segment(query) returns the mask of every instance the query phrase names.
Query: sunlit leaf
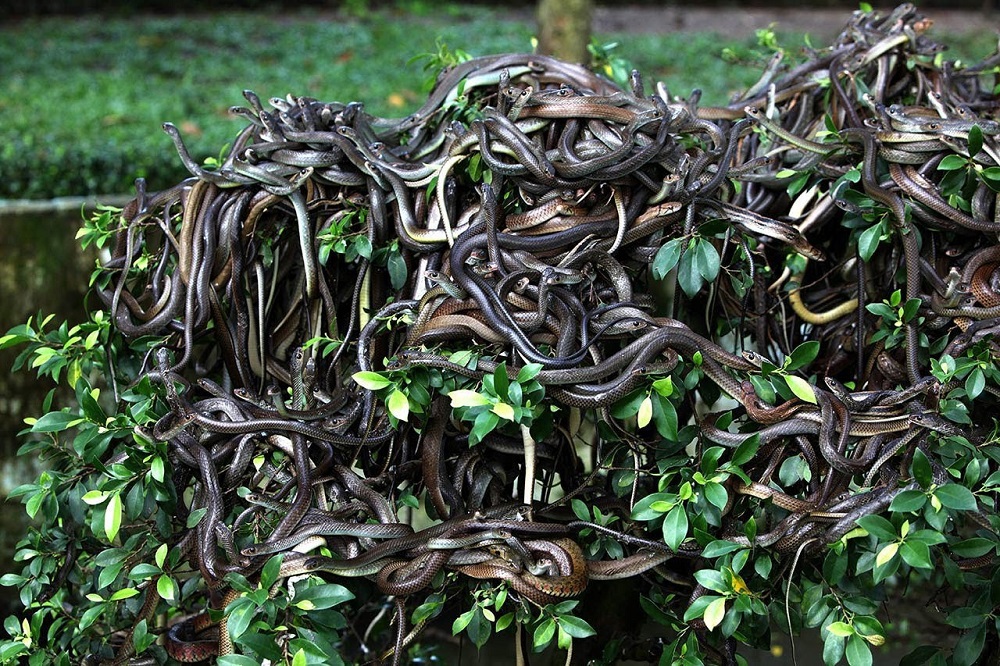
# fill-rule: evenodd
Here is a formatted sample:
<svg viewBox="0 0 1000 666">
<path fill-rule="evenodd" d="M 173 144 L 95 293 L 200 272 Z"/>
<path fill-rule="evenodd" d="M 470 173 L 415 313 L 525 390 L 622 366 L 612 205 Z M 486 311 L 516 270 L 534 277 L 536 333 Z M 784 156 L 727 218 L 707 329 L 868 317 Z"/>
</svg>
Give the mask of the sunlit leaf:
<svg viewBox="0 0 1000 666">
<path fill-rule="evenodd" d="M 643 428 L 649 424 L 652 418 L 653 406 L 651 395 L 647 395 L 640 405 L 637 417 L 637 423 L 638 427 Z"/>
<path fill-rule="evenodd" d="M 795 396 L 806 402 L 816 404 L 816 398 L 813 386 L 803 379 L 793 375 L 786 375 L 784 378 L 789 388 Z"/>
<path fill-rule="evenodd" d="M 712 630 L 721 623 L 725 615 L 726 607 L 725 609 L 726 598 L 719 598 L 710 603 L 705 612 L 703 619 L 708 630 Z"/>
<path fill-rule="evenodd" d="M 407 421 L 409 414 L 409 403 L 406 394 L 396 388 L 388 397 L 387 406 L 392 415 L 401 421 Z"/>
<path fill-rule="evenodd" d="M 448 394 L 453 408 L 479 406 L 490 404 L 490 399 L 482 394 L 472 390 L 464 389 L 458 389 L 452 391 Z"/>
<path fill-rule="evenodd" d="M 353 374 L 352 379 L 358 384 L 366 389 L 376 391 L 391 385 L 391 381 L 382 375 L 376 372 L 366 371 L 361 371 Z"/>
</svg>

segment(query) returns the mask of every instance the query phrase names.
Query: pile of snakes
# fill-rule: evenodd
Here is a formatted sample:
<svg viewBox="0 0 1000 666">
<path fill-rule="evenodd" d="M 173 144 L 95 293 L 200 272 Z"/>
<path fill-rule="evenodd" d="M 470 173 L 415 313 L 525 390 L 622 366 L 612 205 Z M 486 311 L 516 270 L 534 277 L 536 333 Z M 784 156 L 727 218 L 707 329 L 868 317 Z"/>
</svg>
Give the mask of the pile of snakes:
<svg viewBox="0 0 1000 666">
<path fill-rule="evenodd" d="M 282 552 L 281 577 L 313 574 L 371 592 L 357 613 L 356 637 L 391 598 L 398 626 L 386 645 L 365 645 L 345 633 L 344 654 L 397 659 L 420 633 L 406 614 L 435 590 L 461 600 L 461 589 L 501 583 L 522 603 L 542 605 L 578 597 L 598 581 L 633 578 L 639 590 L 668 590 L 678 613 L 706 591 L 692 578 L 709 537 L 769 551 L 779 562 L 820 558 L 863 517 L 884 512 L 898 493 L 919 487 L 908 471 L 915 452 L 924 451 L 938 484 L 948 479 L 931 443 L 959 433 L 976 444 L 984 434 L 945 418 L 949 385 L 933 377 L 931 360 L 986 349 L 1000 317 L 1000 207 L 992 169 L 1000 165 L 993 77 L 1000 54 L 971 66 L 946 61 L 926 32 L 931 23 L 906 4 L 887 14 L 857 12 L 831 47 L 809 51 L 792 67 L 776 53 L 757 84 L 724 107 L 699 105 L 699 92 L 677 98 L 661 83 L 649 91 L 637 73 L 622 87 L 582 67 L 535 54 L 471 58 L 443 70 L 422 107 L 402 120 L 373 117 L 358 103 L 340 104 L 291 95 L 231 110 L 249 122 L 217 165 L 205 168 L 190 157 L 176 128 L 165 125 L 192 177 L 164 191 L 139 193 L 127 207 L 99 295 L 120 335 L 149 344 L 142 372 L 163 389 L 169 411 L 146 436 L 168 443 L 178 501 L 176 542 L 206 594 L 187 597 L 192 613 L 226 598 L 229 571 L 255 578 L 268 558 Z M 193 661 L 233 650 L 224 626 L 207 638 L 188 620 L 171 625 L 166 648 L 175 659 Z M 685 538 L 669 544 L 645 497 L 656 493 L 688 508 Z M 698 468 L 719 481 L 714 495 L 695 483 L 692 497 L 675 494 Z M 705 452 L 742 470 L 725 476 L 703 466 Z M 812 352 L 807 367 L 789 369 L 785 360 L 804 343 Z M 975 405 L 992 405 L 996 391 L 989 385 Z M 193 528 L 182 527 L 196 510 L 204 514 Z M 127 640 L 118 663 L 132 656 Z"/>
</svg>

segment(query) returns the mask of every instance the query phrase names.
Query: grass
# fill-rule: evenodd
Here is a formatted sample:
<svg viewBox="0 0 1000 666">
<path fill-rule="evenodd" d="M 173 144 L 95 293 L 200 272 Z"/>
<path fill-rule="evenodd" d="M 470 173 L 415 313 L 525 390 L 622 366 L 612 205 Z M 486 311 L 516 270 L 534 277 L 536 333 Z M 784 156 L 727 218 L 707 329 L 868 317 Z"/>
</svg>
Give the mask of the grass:
<svg viewBox="0 0 1000 666">
<path fill-rule="evenodd" d="M 147 177 L 152 189 L 163 188 L 186 176 L 167 136 L 159 129 L 164 120 L 178 124 L 196 159 L 217 155 L 243 125 L 227 115 L 229 106 L 245 104 L 241 90 L 252 89 L 265 99 L 290 93 L 337 101 L 361 101 L 376 115 L 401 116 L 416 108 L 427 92 L 425 72 L 413 56 L 437 51 L 437 42 L 478 55 L 530 50 L 534 24 L 501 11 L 446 3 L 429 13 L 420 5 L 402 3 L 364 19 L 328 13 L 224 13 L 188 17 L 90 18 L 52 18 L 9 24 L 0 29 L 0 60 L 5 66 L 0 82 L 0 198 L 27 198 L 128 192 L 135 176 Z M 756 79 L 763 59 L 753 41 L 733 43 L 711 33 L 658 35 L 596 35 L 600 42 L 617 41 L 622 45 L 614 52 L 642 70 L 648 83 L 665 79 L 672 93 L 686 95 L 695 87 L 704 90 L 703 103 L 720 103 Z M 966 53 L 984 55 L 992 49 L 989 35 L 960 43 Z M 779 40 L 793 50 L 802 44 L 802 35 L 780 33 Z M 737 66 L 721 57 L 726 45 L 743 61 Z"/>
</svg>

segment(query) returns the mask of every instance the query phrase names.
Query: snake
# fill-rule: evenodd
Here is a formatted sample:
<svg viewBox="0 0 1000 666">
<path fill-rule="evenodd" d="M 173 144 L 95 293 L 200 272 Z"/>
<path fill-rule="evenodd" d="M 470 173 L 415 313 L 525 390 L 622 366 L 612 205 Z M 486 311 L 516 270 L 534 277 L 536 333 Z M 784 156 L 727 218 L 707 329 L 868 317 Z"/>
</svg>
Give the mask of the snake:
<svg viewBox="0 0 1000 666">
<path fill-rule="evenodd" d="M 252 93 L 236 114 L 245 125 L 217 169 L 196 163 L 175 126 L 165 127 L 191 177 L 160 192 L 140 191 L 119 217 L 110 258 L 94 288 L 117 335 L 151 353 L 125 365 L 152 385 L 161 418 L 140 433 L 163 442 L 178 503 L 174 529 L 202 583 L 181 605 L 193 616 L 168 628 L 167 648 L 176 659 L 225 653 L 201 600 L 233 594 L 217 582 L 229 571 L 253 578 L 271 553 L 294 557 L 299 574 L 368 578 L 377 600 L 421 595 L 436 583 L 448 597 L 481 581 L 501 581 L 521 600 L 541 605 L 578 598 L 593 580 L 689 580 L 702 547 L 691 538 L 672 551 L 657 526 L 631 519 L 629 501 L 655 491 L 670 408 L 698 456 L 719 445 L 735 456 L 752 436 L 760 443 L 730 483 L 711 536 L 784 556 L 813 557 L 866 515 L 880 513 L 908 481 L 896 478 L 915 449 L 956 434 L 937 412 L 949 389 L 932 377 L 920 337 L 926 334 L 955 359 L 996 332 L 996 198 L 985 184 L 971 182 L 960 204 L 950 192 L 945 159 L 957 155 L 973 170 L 994 167 L 997 123 L 984 107 L 992 98 L 976 71 L 895 65 L 934 50 L 923 37 L 917 11 L 904 8 L 887 16 L 858 13 L 835 44 L 789 66 L 776 54 L 753 86 L 723 107 L 700 106 L 698 92 L 680 100 L 661 84 L 648 96 L 637 74 L 625 87 L 576 65 L 529 53 L 467 59 L 443 70 L 417 110 L 401 119 L 372 116 L 361 103 L 326 102 L 295 94 L 265 102 Z M 779 363 L 810 339 L 822 349 L 808 365 L 786 372 Z M 771 477 L 796 457 L 809 469 L 809 480 L 775 486 Z M 916 300 L 917 314 L 894 329 L 874 313 L 883 300 L 892 312 Z M 452 410 L 448 395 L 471 390 L 489 403 Z M 810 385 L 816 404 L 788 397 L 793 375 Z M 601 550 L 596 538 L 618 541 L 624 557 L 586 560 Z M 769 525 L 753 540 L 740 534 L 750 515 Z M 785 397 L 772 407 L 756 396 L 768 383 Z M 983 150 L 968 156 L 973 124 L 986 136 Z M 571 498 L 593 513 L 593 521 L 565 511 Z M 829 269 L 820 282 L 802 280 L 822 260 Z M 400 624 L 394 652 L 417 639 Z M 862 263 L 858 240 L 875 234 Z M 438 524 L 410 521 L 425 510 Z"/>
</svg>

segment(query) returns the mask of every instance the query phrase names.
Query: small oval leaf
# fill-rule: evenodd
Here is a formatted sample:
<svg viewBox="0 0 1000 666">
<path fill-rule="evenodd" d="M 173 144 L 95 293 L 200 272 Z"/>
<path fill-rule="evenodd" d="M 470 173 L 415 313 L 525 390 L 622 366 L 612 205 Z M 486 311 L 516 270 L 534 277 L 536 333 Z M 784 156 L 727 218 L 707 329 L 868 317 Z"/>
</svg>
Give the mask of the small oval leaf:
<svg viewBox="0 0 1000 666">
<path fill-rule="evenodd" d="M 652 418 L 653 412 L 653 403 L 650 395 L 647 395 L 640 405 L 637 417 L 637 424 L 639 428 L 643 428 L 649 424 Z"/>
<path fill-rule="evenodd" d="M 408 397 L 401 391 L 397 388 L 389 396 L 387 404 L 389 410 L 392 415 L 401 421 L 408 421 L 409 410 Z"/>
<path fill-rule="evenodd" d="M 391 385 L 391 381 L 377 372 L 365 371 L 360 371 L 352 375 L 352 379 L 361 386 L 366 389 L 376 391 Z"/>
<path fill-rule="evenodd" d="M 785 378 L 786 383 L 794 395 L 804 401 L 814 404 L 817 402 L 813 386 L 803 379 L 793 375 L 786 375 Z"/>
</svg>

